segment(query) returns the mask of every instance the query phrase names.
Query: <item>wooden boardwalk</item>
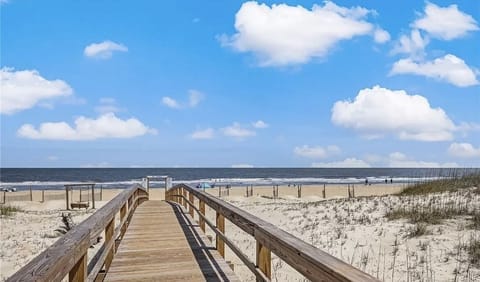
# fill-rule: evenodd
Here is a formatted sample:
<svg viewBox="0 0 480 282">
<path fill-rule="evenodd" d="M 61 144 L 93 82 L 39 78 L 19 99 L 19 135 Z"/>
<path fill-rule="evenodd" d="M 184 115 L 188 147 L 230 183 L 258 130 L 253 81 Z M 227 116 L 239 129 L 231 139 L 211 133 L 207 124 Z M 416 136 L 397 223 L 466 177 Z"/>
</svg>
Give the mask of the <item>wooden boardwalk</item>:
<svg viewBox="0 0 480 282">
<path fill-rule="evenodd" d="M 210 242 L 190 216 L 175 205 L 171 205 L 163 201 L 146 201 L 138 207 L 133 216 L 125 234 L 121 241 L 112 263 L 108 271 L 104 281 L 239 281 L 226 262 L 212 246 Z"/>
</svg>

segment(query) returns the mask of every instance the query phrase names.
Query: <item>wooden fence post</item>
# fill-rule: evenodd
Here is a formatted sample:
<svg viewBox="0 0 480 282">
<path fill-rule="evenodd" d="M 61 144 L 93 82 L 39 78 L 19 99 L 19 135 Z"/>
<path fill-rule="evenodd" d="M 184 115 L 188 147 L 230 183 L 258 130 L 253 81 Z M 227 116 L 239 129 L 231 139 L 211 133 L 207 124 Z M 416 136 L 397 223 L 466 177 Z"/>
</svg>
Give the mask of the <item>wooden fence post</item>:
<svg viewBox="0 0 480 282">
<path fill-rule="evenodd" d="M 70 209 L 69 200 L 69 190 L 68 186 L 65 186 L 66 194 L 66 209 L 68 210 Z"/>
<path fill-rule="evenodd" d="M 107 225 L 105 229 L 105 245 L 109 245 L 107 244 L 114 239 L 113 236 L 114 232 L 115 218 L 113 218 Z M 115 246 L 113 246 L 109 252 L 108 250 L 108 254 L 105 260 L 105 269 L 108 273 L 108 270 L 112 262 L 114 254 L 115 248 Z"/>
<path fill-rule="evenodd" d="M 297 197 L 300 198 L 301 198 L 301 185 L 299 184 L 297 184 Z"/>
<path fill-rule="evenodd" d="M 189 205 L 189 213 L 193 220 L 194 216 L 194 211 L 193 206 L 192 206 L 194 203 L 194 198 L 193 193 L 189 192 L 188 195 L 189 193 L 189 201 L 193 204 L 191 205 Z"/>
<path fill-rule="evenodd" d="M 217 211 L 216 216 L 216 224 L 217 229 L 224 234 L 225 234 L 225 221 L 224 216 Z M 219 237 L 221 236 L 216 235 L 216 248 L 220 255 L 224 258 L 225 256 L 225 244 L 221 238 Z"/>
<path fill-rule="evenodd" d="M 352 184 L 352 197 L 355 198 L 355 191 L 354 184 Z"/>
<path fill-rule="evenodd" d="M 33 201 L 33 197 L 32 186 L 30 186 L 30 201 Z"/>
<path fill-rule="evenodd" d="M 271 251 L 257 241 L 256 248 L 256 259 L 257 267 L 264 273 L 267 278 L 271 278 Z M 258 279 L 257 279 L 257 281 L 263 281 Z"/>
<path fill-rule="evenodd" d="M 45 190 L 43 188 L 42 191 L 42 203 L 45 202 L 45 195 L 44 194 Z"/>
<path fill-rule="evenodd" d="M 3 204 L 7 203 L 6 202 L 6 191 L 3 191 Z"/>
<path fill-rule="evenodd" d="M 95 189 L 94 191 L 95 184 L 92 184 L 91 188 L 92 198 L 92 208 L 95 209 Z"/>
<path fill-rule="evenodd" d="M 219 186 L 218 189 L 218 197 L 222 197 L 222 189 L 221 188 L 223 187 Z"/>
<path fill-rule="evenodd" d="M 85 253 L 70 271 L 69 274 L 69 281 L 72 282 L 82 282 L 86 281 L 87 277 L 87 253 Z"/>
<path fill-rule="evenodd" d="M 200 212 L 204 217 L 205 215 L 205 202 L 201 200 L 199 200 L 199 206 Z M 199 217 L 199 221 L 200 227 L 203 232 L 205 232 L 205 220 L 201 217 Z"/>
<path fill-rule="evenodd" d="M 322 194 L 324 200 L 326 197 L 326 191 L 325 187 L 326 189 L 326 184 L 323 185 L 323 189 Z"/>
<path fill-rule="evenodd" d="M 100 201 L 103 201 L 103 185 L 101 185 L 100 188 Z"/>
</svg>

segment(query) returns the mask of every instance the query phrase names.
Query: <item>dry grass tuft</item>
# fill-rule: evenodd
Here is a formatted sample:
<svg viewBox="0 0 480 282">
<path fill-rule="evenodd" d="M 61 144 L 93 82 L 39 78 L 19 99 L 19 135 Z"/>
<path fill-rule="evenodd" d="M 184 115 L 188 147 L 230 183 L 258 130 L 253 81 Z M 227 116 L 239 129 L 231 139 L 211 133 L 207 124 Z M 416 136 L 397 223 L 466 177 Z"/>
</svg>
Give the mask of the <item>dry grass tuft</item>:
<svg viewBox="0 0 480 282">
<path fill-rule="evenodd" d="M 15 212 L 19 212 L 24 211 L 18 207 L 6 205 L 0 205 L 0 215 L 3 216 L 10 216 L 14 214 Z"/>
</svg>

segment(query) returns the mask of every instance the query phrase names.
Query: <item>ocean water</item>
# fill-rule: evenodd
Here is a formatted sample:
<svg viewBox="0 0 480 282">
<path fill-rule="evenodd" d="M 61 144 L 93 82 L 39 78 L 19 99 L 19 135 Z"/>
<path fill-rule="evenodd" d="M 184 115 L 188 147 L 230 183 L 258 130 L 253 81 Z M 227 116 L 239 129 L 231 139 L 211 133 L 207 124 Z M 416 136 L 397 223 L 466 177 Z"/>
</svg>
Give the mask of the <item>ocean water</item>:
<svg viewBox="0 0 480 282">
<path fill-rule="evenodd" d="M 0 168 L 0 186 L 5 187 L 14 187 L 19 190 L 28 189 L 62 189 L 64 184 L 83 182 L 94 182 L 106 188 L 126 188 L 135 183 L 140 183 L 142 178 L 148 175 L 167 175 L 173 178 L 173 184 L 184 183 L 195 184 L 203 182 L 214 183 L 221 185 L 243 186 L 248 185 L 297 184 L 347 184 L 364 183 L 366 178 L 371 183 L 382 183 L 387 179 L 397 183 L 408 183 L 469 173 L 479 173 L 480 169 L 476 168 L 467 168 L 463 169 L 417 168 Z M 153 181 L 151 186 L 162 187 L 163 181 Z"/>
</svg>

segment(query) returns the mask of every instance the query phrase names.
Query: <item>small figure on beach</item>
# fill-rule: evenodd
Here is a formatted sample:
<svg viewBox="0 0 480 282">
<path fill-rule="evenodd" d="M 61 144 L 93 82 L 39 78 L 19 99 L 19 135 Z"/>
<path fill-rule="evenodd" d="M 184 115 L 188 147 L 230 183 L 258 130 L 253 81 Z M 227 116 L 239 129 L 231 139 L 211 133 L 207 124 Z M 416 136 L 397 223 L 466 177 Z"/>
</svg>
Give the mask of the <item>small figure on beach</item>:
<svg viewBox="0 0 480 282">
<path fill-rule="evenodd" d="M 388 183 L 388 179 L 386 177 L 385 181 L 386 185 Z"/>
<path fill-rule="evenodd" d="M 366 177 L 365 181 L 365 185 L 368 185 L 368 179 Z"/>
<path fill-rule="evenodd" d="M 393 182 L 393 178 L 391 178 L 390 181 L 391 185 Z"/>
</svg>

